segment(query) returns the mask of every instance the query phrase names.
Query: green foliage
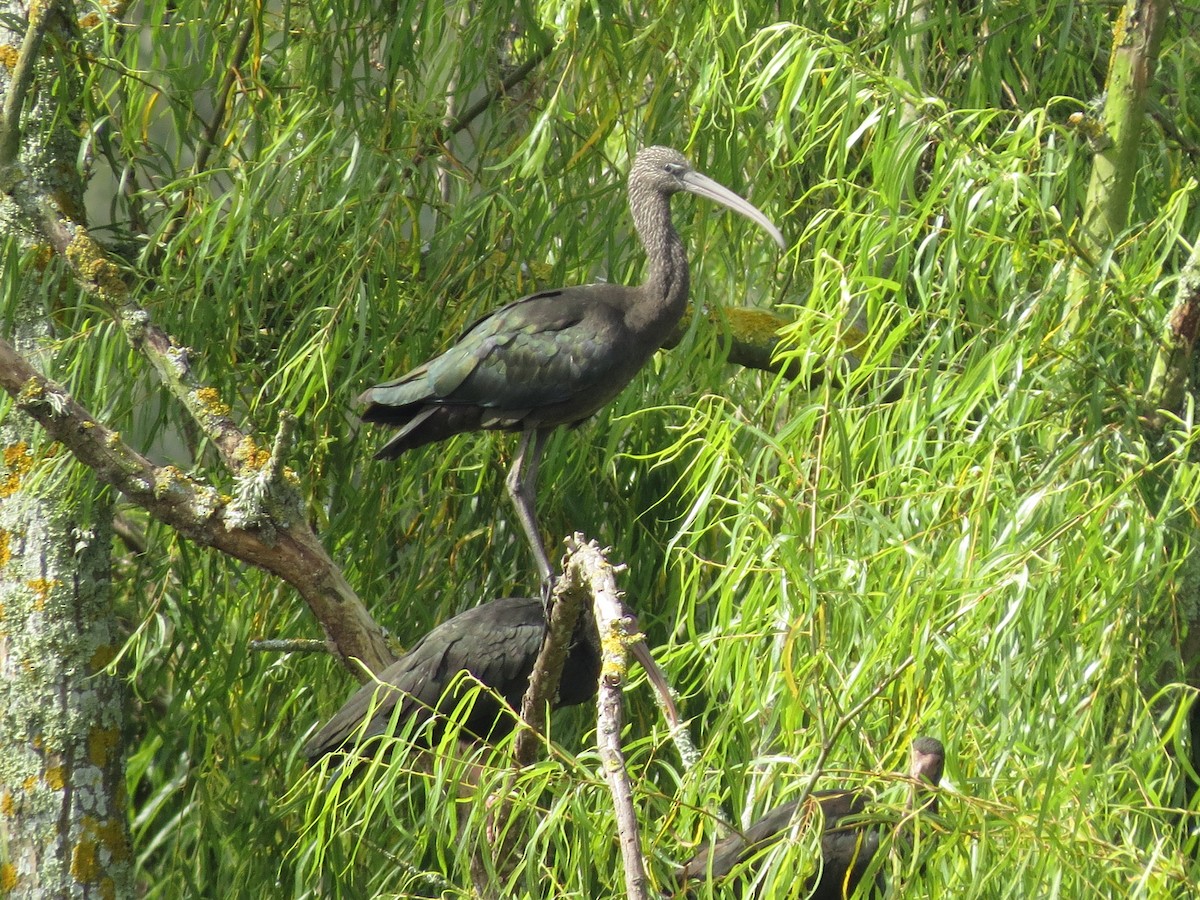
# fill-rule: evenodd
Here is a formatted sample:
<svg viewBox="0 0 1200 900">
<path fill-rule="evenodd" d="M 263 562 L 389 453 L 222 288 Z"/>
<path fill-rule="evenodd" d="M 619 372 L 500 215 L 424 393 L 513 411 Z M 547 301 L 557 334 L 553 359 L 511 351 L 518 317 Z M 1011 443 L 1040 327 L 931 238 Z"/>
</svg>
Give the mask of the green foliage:
<svg viewBox="0 0 1200 900">
<path fill-rule="evenodd" d="M 1065 121 L 1099 94 L 1114 13 L 1106 6 L 1019 1 L 938 8 L 922 33 L 927 52 L 915 75 L 896 74 L 909 51 L 895 7 L 844 0 L 783 11 L 774 3 L 630 6 L 550 0 L 493 5 L 342 2 L 246 8 L 153 0 L 137 8 L 136 29 L 105 34 L 88 119 L 105 158 L 130 160 L 93 181 L 93 216 L 127 252 L 145 303 L 242 419 L 269 436 L 282 408 L 300 416 L 295 466 L 326 541 L 379 620 L 407 644 L 452 613 L 493 597 L 535 590 L 535 572 L 503 493 L 513 438 L 469 435 L 385 465 L 369 461 L 379 436 L 347 412 L 361 389 L 429 356 L 477 315 L 536 287 L 597 278 L 635 280 L 643 263 L 626 215 L 622 177 L 637 146 L 667 142 L 767 210 L 794 244 L 784 259 L 753 229 L 690 198 L 675 201 L 676 220 L 690 248 L 695 303 L 772 306 L 794 315 L 784 349 L 808 374 L 830 374 L 857 312 L 869 322 L 860 366 L 818 386 L 731 368 L 699 329 L 657 360 L 594 423 L 552 439 L 542 471 L 542 526 L 554 537 L 578 530 L 613 546 L 626 589 L 681 696 L 703 759 L 685 772 L 643 688 L 634 684 L 626 740 L 656 885 L 702 841 L 803 790 L 822 759 L 818 788 L 840 781 L 877 787 L 897 823 L 906 794 L 894 777 L 915 734 L 939 735 L 951 753 L 938 842 L 881 863 L 900 896 L 1163 897 L 1200 880 L 1197 787 L 1181 636 L 1196 623 L 1194 510 L 1198 491 L 1190 417 L 1159 447 L 1143 442 L 1135 408 L 1185 245 L 1200 232 L 1196 187 L 1195 13 L 1180 9 L 1162 46 L 1160 115 L 1147 126 L 1129 233 L 1100 267 L 1099 298 L 1070 338 L 1065 289 L 1090 156 Z M 509 787 L 510 771 L 489 761 L 477 791 L 457 797 L 462 764 L 443 758 L 430 771 L 395 763 L 330 795 L 297 755 L 306 732 L 332 713 L 353 685 L 329 660 L 251 653 L 252 637 L 318 635 L 299 599 L 266 577 L 146 524 L 148 551 L 122 561 L 121 598 L 131 633 L 122 661 L 141 704 L 129 774 L 138 865 L 147 896 L 466 896 L 491 794 Z M 510 896 L 612 897 L 622 891 L 613 817 L 584 711 L 555 717 L 552 747 L 512 788 L 530 819 Z M 58 377 L 139 448 L 220 480 L 212 458 L 100 311 L 59 300 Z M 803 830 L 756 866 L 762 896 L 789 896 L 811 867 L 817 838 Z M 205 167 L 192 169 L 246 15 L 257 17 Z M 546 46 L 550 56 L 457 134 L 443 125 Z M 899 399 L 882 401 L 899 359 L 904 371 Z"/>
</svg>

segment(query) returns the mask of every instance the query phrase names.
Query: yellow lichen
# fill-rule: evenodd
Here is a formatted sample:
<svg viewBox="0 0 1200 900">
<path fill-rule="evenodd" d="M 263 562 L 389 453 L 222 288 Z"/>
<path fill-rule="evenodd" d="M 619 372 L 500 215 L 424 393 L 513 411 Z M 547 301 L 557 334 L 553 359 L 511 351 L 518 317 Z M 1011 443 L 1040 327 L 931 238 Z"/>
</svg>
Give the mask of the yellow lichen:
<svg viewBox="0 0 1200 900">
<path fill-rule="evenodd" d="M 21 406 L 27 406 L 38 402 L 42 400 L 45 394 L 45 384 L 36 376 L 28 379 L 22 387 L 17 396 L 17 403 Z"/>
<path fill-rule="evenodd" d="M 235 452 L 235 457 L 244 467 L 256 470 L 266 465 L 270 458 L 269 451 L 259 448 L 252 438 L 248 435 L 241 440 Z"/>
<path fill-rule="evenodd" d="M 0 64 L 10 71 L 13 70 L 19 57 L 19 49 L 11 44 L 0 45 Z"/>
<path fill-rule="evenodd" d="M 55 257 L 54 249 L 49 244 L 36 244 L 30 255 L 30 264 L 34 270 L 40 273 L 46 270 Z"/>
<path fill-rule="evenodd" d="M 0 864 L 0 892 L 10 892 L 14 890 L 18 883 L 19 879 L 14 864 L 5 862 L 7 863 Z"/>
<path fill-rule="evenodd" d="M 758 345 L 768 345 L 777 339 L 779 329 L 786 323 L 777 315 L 766 310 L 749 308 L 734 308 L 723 311 L 731 330 L 740 339 Z"/>
<path fill-rule="evenodd" d="M 218 391 L 210 386 L 195 391 L 195 395 L 205 412 L 216 417 L 227 417 L 231 412 L 230 406 L 223 402 Z"/>
<path fill-rule="evenodd" d="M 89 29 L 98 26 L 100 23 L 100 17 L 94 13 L 88 13 L 79 19 L 78 23 L 81 29 Z"/>
<path fill-rule="evenodd" d="M 11 818 L 14 814 L 15 808 L 13 797 L 10 791 L 6 790 L 0 793 L 0 814 L 7 818 Z"/>
<path fill-rule="evenodd" d="M 71 220 L 82 221 L 86 216 L 86 210 L 82 203 L 82 196 L 72 190 L 64 189 L 51 190 L 50 197 L 52 202 L 60 214 Z M 64 184 L 69 184 L 68 177 L 74 170 L 74 166 L 63 163 L 51 163 L 51 171 L 56 173 L 56 180 Z"/>
<path fill-rule="evenodd" d="M 32 466 L 32 460 L 28 444 L 22 440 L 6 447 L 3 452 L 4 465 L 11 470 L 22 474 L 27 473 Z"/>
<path fill-rule="evenodd" d="M 37 785 L 37 776 L 31 775 L 25 778 L 22 783 L 23 789 L 28 793 L 34 791 Z"/>
<path fill-rule="evenodd" d="M 179 484 L 187 482 L 187 476 L 175 466 L 168 465 L 157 469 L 155 473 L 154 496 L 159 499 L 168 496 Z"/>
<path fill-rule="evenodd" d="M 114 879 L 106 875 L 99 883 L 99 889 L 102 900 L 115 900 L 116 896 L 116 889 Z"/>
<path fill-rule="evenodd" d="M 27 443 L 22 441 L 15 444 L 5 447 L 3 451 L 3 462 L 6 473 L 0 476 L 0 498 L 11 496 L 19 490 L 24 476 L 32 469 L 33 461 Z"/>
<path fill-rule="evenodd" d="M 84 229 L 79 228 L 65 249 L 65 254 L 70 264 L 76 268 L 80 268 L 85 265 L 89 259 L 94 257 L 98 250 L 97 246 Z"/>
<path fill-rule="evenodd" d="M 63 766 L 59 765 L 47 767 L 43 776 L 46 783 L 52 790 L 62 790 L 66 782 L 66 774 Z"/>
<path fill-rule="evenodd" d="M 119 740 L 119 731 L 114 728 L 91 728 L 88 737 L 88 757 L 92 764 L 100 768 L 106 767 Z"/>
<path fill-rule="evenodd" d="M 27 581 L 27 585 L 34 593 L 34 600 L 33 607 L 35 611 L 40 611 L 44 610 L 47 600 L 51 592 L 55 587 L 59 586 L 61 582 L 56 579 L 43 579 L 39 578 Z"/>
<path fill-rule="evenodd" d="M 132 855 L 123 822 L 117 818 L 110 818 L 99 824 L 96 829 L 96 833 L 103 845 L 109 852 L 111 861 L 120 862 L 128 861 Z"/>
<path fill-rule="evenodd" d="M 48 0 L 31 0 L 28 7 L 27 18 L 30 27 L 40 23 L 43 18 L 50 12 L 52 5 Z"/>
<path fill-rule="evenodd" d="M 81 830 L 72 855 L 71 873 L 77 882 L 86 884 L 101 883 L 101 894 L 107 896 L 104 882 L 109 880 L 103 873 L 98 852 L 101 846 L 109 852 L 109 862 L 123 862 L 131 859 L 131 852 L 122 822 L 118 819 L 97 820 L 89 816 L 84 816 L 81 822 Z"/>
<path fill-rule="evenodd" d="M 100 872 L 97 857 L 97 846 L 95 840 L 89 836 L 82 836 L 75 845 L 72 855 L 71 873 L 77 882 L 84 884 L 90 884 L 96 880 Z"/>
<path fill-rule="evenodd" d="M 79 228 L 65 250 L 65 254 L 69 262 L 83 280 L 93 285 L 102 298 L 109 301 L 120 301 L 128 294 L 128 288 L 117 266 L 105 257 L 103 250 L 87 233 L 84 229 Z"/>
<path fill-rule="evenodd" d="M 10 547 L 11 538 L 10 533 L 6 529 L 0 528 L 0 569 L 5 568 L 11 559 L 11 545 Z"/>
<path fill-rule="evenodd" d="M 635 637 L 629 634 L 619 622 L 609 622 L 608 631 L 601 631 L 600 637 L 601 641 L 602 678 L 608 685 L 617 685 L 623 683 L 627 669 L 626 652 L 629 645 Z"/>
</svg>

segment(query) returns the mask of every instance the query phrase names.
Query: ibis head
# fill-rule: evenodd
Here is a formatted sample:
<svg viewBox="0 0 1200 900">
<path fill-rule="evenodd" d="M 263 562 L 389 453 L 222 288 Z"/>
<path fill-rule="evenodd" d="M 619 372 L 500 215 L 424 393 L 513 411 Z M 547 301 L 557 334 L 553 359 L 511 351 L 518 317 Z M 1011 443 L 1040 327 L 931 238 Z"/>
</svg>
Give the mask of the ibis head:
<svg viewBox="0 0 1200 900">
<path fill-rule="evenodd" d="M 815 791 L 804 799 L 771 809 L 742 832 L 735 832 L 705 847 L 676 871 L 676 880 L 682 888 L 694 880 L 722 878 L 782 838 L 797 823 L 800 816 L 820 808 L 822 830 L 820 844 L 822 860 L 817 872 L 805 883 L 802 895 L 817 900 L 844 900 L 852 895 L 871 869 L 871 862 L 880 845 L 880 831 L 860 818 L 869 811 L 870 794 L 861 790 Z M 929 811 L 936 811 L 936 801 L 929 788 L 938 786 L 943 773 L 946 752 L 940 740 L 919 736 L 912 745 L 909 775 L 918 783 L 913 805 Z M 876 877 L 875 888 L 882 889 L 882 875 Z"/>
</svg>

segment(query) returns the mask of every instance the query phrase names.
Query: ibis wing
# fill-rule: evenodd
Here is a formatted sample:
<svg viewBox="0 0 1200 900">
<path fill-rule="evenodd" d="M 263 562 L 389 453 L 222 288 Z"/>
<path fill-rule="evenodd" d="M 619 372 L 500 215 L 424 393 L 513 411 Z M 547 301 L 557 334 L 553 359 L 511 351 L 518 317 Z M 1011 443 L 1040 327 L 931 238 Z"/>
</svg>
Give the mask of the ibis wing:
<svg viewBox="0 0 1200 900">
<path fill-rule="evenodd" d="M 566 402 L 610 383 L 626 362 L 618 339 L 621 327 L 619 311 L 602 300 L 603 291 L 613 289 L 605 284 L 530 295 L 477 320 L 449 350 L 401 377 L 373 387 L 360 398 L 363 403 L 393 408 L 419 404 L 458 404 L 498 410 L 513 410 L 522 415 L 529 410 Z"/>
<path fill-rule="evenodd" d="M 451 350 L 429 365 L 436 395 L 445 402 L 470 404 L 492 409 L 527 410 L 567 402 L 610 380 L 621 361 L 618 314 L 607 305 L 593 302 L 586 291 L 574 290 L 537 295 L 505 307 L 480 322 Z"/>
<path fill-rule="evenodd" d="M 448 714 L 458 703 L 456 691 L 444 696 L 463 670 L 516 705 L 519 701 L 541 642 L 545 622 L 540 600 L 531 598 L 504 598 L 473 608 L 445 622 L 421 639 L 407 654 L 380 673 L 379 679 L 362 685 L 305 747 L 305 755 L 314 762 L 323 755 L 389 732 L 393 721 L 400 725 L 411 719 L 425 719 L 436 709 Z M 498 708 L 480 697 L 466 723 L 468 729 L 483 736 L 492 730 Z"/>
</svg>

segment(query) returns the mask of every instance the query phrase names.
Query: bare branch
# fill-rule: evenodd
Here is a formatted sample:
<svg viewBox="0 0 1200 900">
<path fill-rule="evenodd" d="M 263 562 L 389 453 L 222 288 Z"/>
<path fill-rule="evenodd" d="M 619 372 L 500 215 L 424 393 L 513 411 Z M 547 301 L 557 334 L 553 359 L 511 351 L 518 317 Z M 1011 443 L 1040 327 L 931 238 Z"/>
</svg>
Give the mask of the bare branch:
<svg viewBox="0 0 1200 900">
<path fill-rule="evenodd" d="M 591 602 L 588 585 L 569 564 L 563 576 L 557 580 L 551 601 L 548 628 L 530 677 L 529 686 L 522 700 L 521 718 L 529 727 L 521 729 L 517 736 L 513 752 L 515 765 L 519 767 L 527 766 L 534 762 L 538 744 L 545 731 L 546 709 L 558 690 L 562 672 L 574 629 L 585 603 Z"/>
<path fill-rule="evenodd" d="M 329 651 L 329 647 L 326 642 L 312 639 L 254 639 L 249 642 L 249 649 L 259 652 L 308 653 L 325 653 Z"/>
<path fill-rule="evenodd" d="M 601 638 L 602 666 L 598 695 L 598 747 L 603 771 L 613 798 L 628 897 L 634 900 L 648 898 L 648 884 L 641 849 L 639 828 L 634 805 L 632 788 L 620 742 L 621 725 L 623 720 L 621 686 L 626 676 L 630 646 L 643 640 L 634 620 L 628 615 L 617 589 L 613 571 L 597 545 L 593 543 L 575 550 L 577 556 L 583 556 L 581 563 L 593 573 L 591 581 L 594 603 L 594 613 Z"/>
<path fill-rule="evenodd" d="M 214 111 L 212 120 L 206 125 L 198 143 L 193 163 L 191 184 L 195 183 L 196 177 L 204 172 L 227 114 L 230 96 L 238 78 L 238 72 L 244 61 L 249 45 L 257 27 L 256 6 L 247 7 L 247 20 L 231 53 L 225 76 L 214 99 Z M 170 216 L 159 239 L 159 247 L 165 247 L 175 235 L 195 194 L 195 187 L 189 187 Z"/>
</svg>

